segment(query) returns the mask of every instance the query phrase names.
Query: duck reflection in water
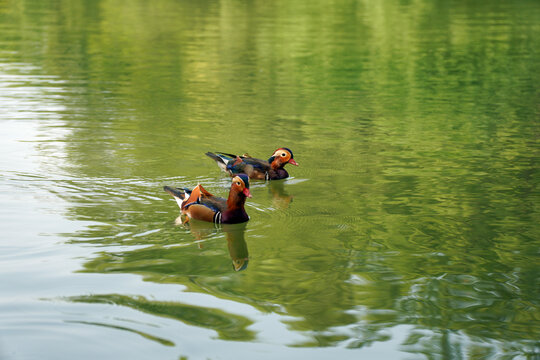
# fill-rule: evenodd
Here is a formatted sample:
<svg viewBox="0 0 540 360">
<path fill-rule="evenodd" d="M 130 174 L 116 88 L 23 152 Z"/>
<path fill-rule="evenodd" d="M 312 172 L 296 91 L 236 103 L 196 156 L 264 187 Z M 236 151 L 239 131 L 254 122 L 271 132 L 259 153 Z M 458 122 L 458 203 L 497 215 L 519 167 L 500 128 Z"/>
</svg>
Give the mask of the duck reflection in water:
<svg viewBox="0 0 540 360">
<path fill-rule="evenodd" d="M 272 196 L 272 203 L 274 208 L 279 209 L 287 209 L 290 205 L 293 200 L 293 196 L 288 193 L 285 189 L 285 181 L 272 181 L 268 183 L 268 189 Z"/>
<path fill-rule="evenodd" d="M 247 268 L 249 261 L 249 257 L 247 245 L 245 238 L 245 233 L 247 222 L 236 224 L 214 224 L 202 221 L 191 219 L 186 222 L 184 214 L 175 219 L 175 224 L 181 225 L 190 231 L 197 241 L 199 248 L 202 248 L 202 240 L 222 231 L 225 232 L 228 249 L 232 261 L 233 269 L 236 271 L 241 271 Z"/>
</svg>

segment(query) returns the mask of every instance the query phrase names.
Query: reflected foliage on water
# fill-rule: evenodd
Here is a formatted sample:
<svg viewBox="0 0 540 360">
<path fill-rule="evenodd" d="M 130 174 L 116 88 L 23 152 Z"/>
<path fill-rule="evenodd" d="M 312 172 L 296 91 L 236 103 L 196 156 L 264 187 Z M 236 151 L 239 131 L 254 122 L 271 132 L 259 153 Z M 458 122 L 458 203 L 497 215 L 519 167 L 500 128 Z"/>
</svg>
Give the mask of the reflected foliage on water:
<svg viewBox="0 0 540 360">
<path fill-rule="evenodd" d="M 166 317 L 181 321 L 187 324 L 214 330 L 217 332 L 220 339 L 229 340 L 239 340 L 248 341 L 254 339 L 254 333 L 246 328 L 251 324 L 251 321 L 245 318 L 219 310 L 186 305 L 173 302 L 152 301 L 141 297 L 136 297 L 114 294 L 108 294 L 104 295 L 94 295 L 75 297 L 68 299 L 73 302 L 96 303 L 103 303 L 129 307 L 139 311 L 162 317 Z"/>
<path fill-rule="evenodd" d="M 97 251 L 82 261 L 81 272 L 139 274 L 148 282 L 184 285 L 188 290 L 250 305 L 263 312 L 289 316 L 288 329 L 305 335 L 308 340 L 287 345 L 302 347 L 345 347 L 359 349 L 390 340 L 388 329 L 404 324 L 414 327 L 396 350 L 432 358 L 483 358 L 495 356 L 535 358 L 540 336 L 539 217 L 539 158 L 540 8 L 537 2 L 393 1 L 268 2 L 264 1 L 98 1 L 14 1 L 0 6 L 0 63 L 34 63 L 33 75 L 52 74 L 57 81 L 42 90 L 62 103 L 58 121 L 42 124 L 42 131 L 63 130 L 56 140 L 41 144 L 44 189 L 69 203 L 66 218 L 91 222 L 83 231 L 63 234 L 68 244 L 89 246 Z M 174 223 L 179 209 L 161 190 L 163 185 L 194 187 L 199 182 L 216 195 L 225 196 L 230 182 L 205 155 L 205 151 L 246 152 L 265 159 L 279 146 L 290 147 L 301 165 L 290 170 L 292 179 L 271 183 L 254 182 L 246 208 L 252 220 L 234 230 L 194 224 L 186 228 Z M 251 319 L 213 308 L 154 300 L 135 295 L 106 293 L 69 298 L 74 302 L 114 304 L 216 331 L 223 340 L 259 341 Z"/>
</svg>

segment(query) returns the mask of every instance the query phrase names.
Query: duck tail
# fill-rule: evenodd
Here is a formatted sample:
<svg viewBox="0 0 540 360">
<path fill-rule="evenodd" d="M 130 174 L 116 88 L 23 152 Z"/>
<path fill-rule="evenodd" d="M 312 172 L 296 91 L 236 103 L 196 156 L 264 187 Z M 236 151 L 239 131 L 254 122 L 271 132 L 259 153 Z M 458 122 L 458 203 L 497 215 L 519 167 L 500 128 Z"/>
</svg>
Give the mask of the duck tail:
<svg viewBox="0 0 540 360">
<path fill-rule="evenodd" d="M 217 164 L 222 170 L 227 171 L 226 166 L 227 168 L 227 164 L 230 159 L 226 156 L 225 157 L 226 154 L 219 153 L 217 154 L 211 152 L 207 152 L 206 155 L 212 159 L 216 161 Z"/>
<path fill-rule="evenodd" d="M 212 159 L 219 163 L 225 163 L 225 160 L 221 157 L 216 154 L 211 152 L 208 152 L 204 155 L 206 155 Z"/>
<path fill-rule="evenodd" d="M 164 186 L 163 188 L 165 192 L 169 193 L 176 201 L 180 208 L 182 208 L 182 204 L 184 201 L 189 195 L 191 191 L 187 191 L 187 189 L 185 189 L 173 188 L 169 186 Z M 188 194 L 187 196 L 185 195 Z"/>
<path fill-rule="evenodd" d="M 172 196 L 176 198 L 181 198 L 179 199 L 183 200 L 185 196 L 185 190 L 177 188 L 173 188 L 169 186 L 164 186 L 163 188 L 165 192 L 169 193 Z"/>
<path fill-rule="evenodd" d="M 218 152 L 216 153 L 230 158 L 231 159 L 233 159 L 237 157 L 237 155 L 223 152 Z"/>
</svg>

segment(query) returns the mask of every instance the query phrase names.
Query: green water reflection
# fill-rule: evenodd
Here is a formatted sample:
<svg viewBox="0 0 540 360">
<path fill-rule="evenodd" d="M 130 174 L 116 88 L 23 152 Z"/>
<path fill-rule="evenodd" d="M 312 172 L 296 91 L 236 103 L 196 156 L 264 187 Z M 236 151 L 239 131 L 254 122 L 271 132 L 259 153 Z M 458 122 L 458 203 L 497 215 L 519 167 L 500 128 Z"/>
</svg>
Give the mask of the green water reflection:
<svg viewBox="0 0 540 360">
<path fill-rule="evenodd" d="M 40 85 L 64 106 L 56 111 L 60 122 L 41 124 L 41 131 L 63 130 L 53 142 L 39 144 L 45 190 L 66 201 L 68 219 L 93 222 L 82 231 L 62 234 L 67 246 L 86 245 L 97 251 L 81 261 L 80 273 L 136 273 L 150 283 L 184 285 L 188 290 L 250 305 L 263 312 L 290 316 L 287 327 L 308 337 L 305 342 L 282 343 L 289 346 L 365 348 L 391 338 L 387 330 L 403 324 L 413 326 L 405 341 L 394 349 L 397 358 L 410 354 L 430 358 L 537 357 L 540 321 L 538 146 L 540 105 L 540 3 L 533 1 L 295 1 L 21 1 L 0 2 L 0 63 L 7 64 L 30 63 L 37 68 L 26 75 L 55 77 Z M 193 186 L 200 182 L 211 192 L 223 197 L 230 182 L 203 153 L 207 151 L 246 152 L 264 159 L 280 146 L 290 147 L 301 165 L 290 170 L 292 179 L 273 183 L 256 182 L 246 208 L 252 220 L 233 232 L 204 226 L 187 228 L 174 224 L 179 209 L 161 189 L 163 185 Z M 258 342 L 252 319 L 222 309 L 156 300 L 133 294 L 103 293 L 69 298 L 73 302 L 121 305 L 145 313 L 216 331 L 219 339 Z M 179 341 L 146 336 L 171 347 Z M 244 270 L 235 272 L 231 263 Z"/>
<path fill-rule="evenodd" d="M 219 338 L 229 340 L 252 340 L 254 336 L 253 332 L 246 329 L 251 322 L 244 318 L 213 309 L 202 309 L 201 307 L 155 301 L 151 301 L 141 297 L 132 297 L 114 294 L 106 294 L 108 295 L 83 296 L 69 299 L 76 302 L 113 304 L 123 306 L 130 307 L 142 312 L 149 313 L 153 315 L 166 317 L 175 319 L 191 325 L 209 328 L 218 332 Z M 166 345 L 171 345 L 170 341 L 159 339 Z"/>
</svg>

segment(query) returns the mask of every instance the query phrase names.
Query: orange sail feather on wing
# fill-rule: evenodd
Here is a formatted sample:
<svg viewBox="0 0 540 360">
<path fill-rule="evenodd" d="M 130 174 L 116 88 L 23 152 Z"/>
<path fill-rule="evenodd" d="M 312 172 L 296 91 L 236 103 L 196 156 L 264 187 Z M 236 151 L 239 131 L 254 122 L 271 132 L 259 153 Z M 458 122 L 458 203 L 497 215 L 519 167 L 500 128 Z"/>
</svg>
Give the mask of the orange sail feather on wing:
<svg viewBox="0 0 540 360">
<path fill-rule="evenodd" d="M 213 196 L 212 194 L 207 191 L 199 184 L 192 191 L 189 197 L 185 200 L 184 201 L 182 205 L 183 210 L 185 206 L 189 204 L 196 203 L 203 196 Z"/>
</svg>

